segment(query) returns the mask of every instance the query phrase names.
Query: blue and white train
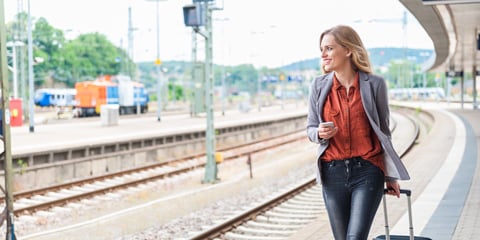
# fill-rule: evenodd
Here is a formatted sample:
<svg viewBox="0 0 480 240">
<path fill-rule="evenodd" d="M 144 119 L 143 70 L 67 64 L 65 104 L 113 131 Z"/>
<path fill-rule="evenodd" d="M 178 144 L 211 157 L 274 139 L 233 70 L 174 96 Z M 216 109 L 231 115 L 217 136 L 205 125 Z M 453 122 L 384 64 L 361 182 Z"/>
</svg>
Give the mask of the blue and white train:
<svg viewBox="0 0 480 240">
<path fill-rule="evenodd" d="M 44 89 L 39 89 L 35 91 L 34 103 L 38 106 L 43 107 L 75 107 L 75 100 L 76 90 L 67 88 L 58 89 L 54 88 L 42 88 Z"/>
<path fill-rule="evenodd" d="M 76 115 L 81 116 L 95 116 L 100 114 L 100 109 L 101 105 L 108 104 L 118 105 L 120 115 L 138 113 L 144 113 L 148 112 L 148 108 L 149 96 L 143 84 L 137 81 L 133 81 L 127 76 L 116 75 L 118 76 L 104 76 L 92 81 L 77 82 L 75 88 L 70 89 L 66 88 L 59 89 L 51 88 L 36 89 L 34 101 L 37 106 L 44 107 L 57 107 L 61 109 L 66 107 L 70 107 L 75 110 Z"/>
</svg>

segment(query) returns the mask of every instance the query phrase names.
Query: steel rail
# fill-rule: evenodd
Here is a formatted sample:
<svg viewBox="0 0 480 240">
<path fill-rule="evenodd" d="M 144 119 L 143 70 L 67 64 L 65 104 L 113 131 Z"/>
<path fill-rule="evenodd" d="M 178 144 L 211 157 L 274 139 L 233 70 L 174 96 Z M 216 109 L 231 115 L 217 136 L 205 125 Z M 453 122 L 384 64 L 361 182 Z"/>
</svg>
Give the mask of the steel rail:
<svg viewBox="0 0 480 240">
<path fill-rule="evenodd" d="M 117 190 L 139 185 L 145 183 L 191 171 L 198 168 L 204 167 L 206 163 L 202 162 L 195 165 L 184 167 L 175 167 L 175 169 L 167 172 L 115 185 L 102 188 L 57 199 L 20 208 L 14 209 L 14 214 L 17 216 L 30 213 L 41 210 L 46 210 L 56 206 L 64 205 L 66 203 L 73 202 L 92 197 L 96 195 L 103 194 Z M 178 159 L 165 163 L 155 164 L 119 172 L 77 181 L 34 190 L 30 191 L 15 193 L 14 196 L 17 200 L 20 198 L 28 198 L 32 196 L 44 194 L 50 192 L 55 192 L 64 189 L 68 189 L 76 186 L 80 186 L 116 177 L 143 171 L 150 169 L 168 165 L 175 164 L 204 156 L 206 154 L 202 153 Z M 300 137 L 295 137 L 274 145 L 269 145 L 261 147 L 252 151 L 243 152 L 224 158 L 224 160 L 230 160 L 254 153 L 271 149 L 300 140 L 306 140 L 303 135 Z M 221 149 L 225 151 L 231 151 L 240 148 L 245 148 L 266 142 L 270 142 L 297 134 L 304 131 L 293 131 L 293 132 L 281 135 L 265 140 L 260 140 L 240 145 L 237 147 L 232 147 Z"/>
<path fill-rule="evenodd" d="M 29 190 L 24 191 L 14 192 L 14 200 L 17 200 L 21 198 L 26 198 L 30 197 L 34 195 L 40 195 L 46 193 L 63 189 L 71 188 L 72 187 L 100 181 L 138 172 L 144 171 L 149 169 L 161 167 L 198 158 L 204 157 L 206 152 L 200 152 L 186 156 L 165 161 L 165 162 L 150 164 L 143 166 L 129 169 L 94 177 L 72 181 L 66 183 L 58 184 L 46 187 Z M 272 141 L 276 139 L 280 139 L 295 134 L 303 132 L 303 130 L 301 131 L 296 130 L 291 132 L 279 135 L 266 139 L 257 140 L 232 147 L 226 147 L 217 150 L 220 152 L 224 152 L 259 144 L 266 141 Z M 4 196 L 0 196 L 0 201 L 4 201 Z M 232 157 L 227 157 L 226 160 L 234 158 Z M 284 144 L 286 144 L 293 141 L 290 141 Z"/>
</svg>

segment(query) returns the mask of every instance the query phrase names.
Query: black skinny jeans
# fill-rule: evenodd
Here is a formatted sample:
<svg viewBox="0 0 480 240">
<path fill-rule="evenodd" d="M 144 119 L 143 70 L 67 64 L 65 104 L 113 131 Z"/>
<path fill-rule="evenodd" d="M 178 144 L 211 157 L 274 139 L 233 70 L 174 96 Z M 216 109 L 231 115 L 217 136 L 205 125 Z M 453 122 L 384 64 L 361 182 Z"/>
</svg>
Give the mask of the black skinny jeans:
<svg viewBox="0 0 480 240">
<path fill-rule="evenodd" d="M 330 162 L 322 162 L 322 169 L 323 195 L 331 226 L 335 240 L 367 240 L 371 225 L 383 195 L 384 187 L 384 175 L 380 168 L 367 161 L 360 158 L 350 158 L 352 159 L 338 160 Z"/>
</svg>

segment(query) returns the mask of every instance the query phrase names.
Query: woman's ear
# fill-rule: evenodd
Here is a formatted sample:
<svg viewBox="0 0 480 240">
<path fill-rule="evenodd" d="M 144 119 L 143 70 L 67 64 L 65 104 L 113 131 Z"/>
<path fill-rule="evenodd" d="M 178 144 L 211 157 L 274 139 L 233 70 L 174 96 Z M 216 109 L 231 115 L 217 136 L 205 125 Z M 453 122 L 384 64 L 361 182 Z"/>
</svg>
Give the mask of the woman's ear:
<svg viewBox="0 0 480 240">
<path fill-rule="evenodd" d="M 350 57 L 352 54 L 352 50 L 346 47 L 344 47 L 345 53 L 346 53 L 346 57 Z"/>
</svg>

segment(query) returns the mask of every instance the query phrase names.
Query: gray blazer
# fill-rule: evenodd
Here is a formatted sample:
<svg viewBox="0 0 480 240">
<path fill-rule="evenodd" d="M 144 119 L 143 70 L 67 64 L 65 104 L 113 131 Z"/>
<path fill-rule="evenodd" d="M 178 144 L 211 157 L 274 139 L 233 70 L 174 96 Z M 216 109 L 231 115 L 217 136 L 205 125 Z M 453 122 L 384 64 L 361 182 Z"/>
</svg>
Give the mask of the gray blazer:
<svg viewBox="0 0 480 240">
<path fill-rule="evenodd" d="M 385 81 L 382 77 L 366 73 L 359 71 L 359 83 L 362 103 L 370 124 L 377 136 L 382 146 L 384 157 L 386 181 L 402 180 L 406 180 L 410 179 L 408 172 L 393 147 L 391 140 L 391 133 L 389 127 L 389 111 L 387 89 Z M 308 137 L 311 142 L 319 144 L 316 161 L 317 177 L 317 182 L 321 183 L 320 157 L 328 146 L 328 141 L 320 140 L 318 136 L 318 126 L 320 122 L 323 122 L 322 117 L 322 110 L 328 94 L 333 84 L 333 72 L 332 72 L 316 78 L 312 83 L 309 100 L 307 123 L 307 131 Z"/>
</svg>

